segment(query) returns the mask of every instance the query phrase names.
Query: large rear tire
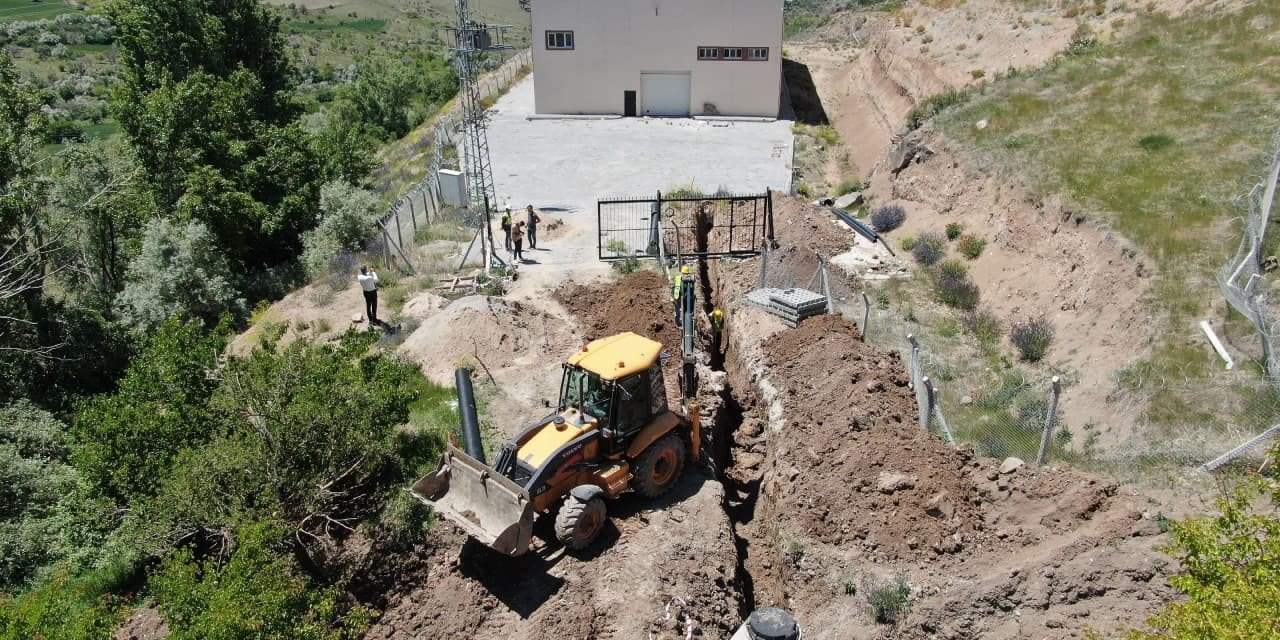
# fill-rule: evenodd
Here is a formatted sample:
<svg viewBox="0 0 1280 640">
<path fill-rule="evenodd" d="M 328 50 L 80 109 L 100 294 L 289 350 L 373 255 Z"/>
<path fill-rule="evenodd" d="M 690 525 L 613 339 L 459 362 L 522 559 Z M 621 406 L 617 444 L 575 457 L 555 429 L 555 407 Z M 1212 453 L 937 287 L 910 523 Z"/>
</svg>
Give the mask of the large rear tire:
<svg viewBox="0 0 1280 640">
<path fill-rule="evenodd" d="M 569 494 L 559 509 L 555 521 L 555 531 L 557 539 L 569 549 L 580 550 L 590 545 L 598 536 L 602 530 L 606 519 L 606 509 L 603 499 L 597 496 L 584 502 Z"/>
<path fill-rule="evenodd" d="M 679 479 L 684 467 L 687 451 L 684 440 L 674 433 L 669 433 L 650 445 L 636 460 L 634 475 L 635 488 L 638 493 L 650 499 L 656 498 L 670 491 Z"/>
</svg>

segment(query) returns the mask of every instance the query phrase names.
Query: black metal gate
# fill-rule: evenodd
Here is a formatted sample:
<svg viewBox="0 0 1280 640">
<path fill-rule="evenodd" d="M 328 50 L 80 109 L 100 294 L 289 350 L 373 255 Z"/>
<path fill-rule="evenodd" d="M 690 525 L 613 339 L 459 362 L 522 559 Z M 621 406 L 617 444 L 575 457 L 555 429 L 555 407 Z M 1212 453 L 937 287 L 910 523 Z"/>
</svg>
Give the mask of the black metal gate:
<svg viewBox="0 0 1280 640">
<path fill-rule="evenodd" d="M 628 197 L 606 198 L 598 201 L 599 259 L 607 261 L 635 258 L 658 258 L 663 254 L 713 258 L 757 255 L 773 236 L 772 201 L 771 190 L 761 194 L 734 195 L 730 194 L 665 196 L 659 191 L 651 198 Z"/>
</svg>

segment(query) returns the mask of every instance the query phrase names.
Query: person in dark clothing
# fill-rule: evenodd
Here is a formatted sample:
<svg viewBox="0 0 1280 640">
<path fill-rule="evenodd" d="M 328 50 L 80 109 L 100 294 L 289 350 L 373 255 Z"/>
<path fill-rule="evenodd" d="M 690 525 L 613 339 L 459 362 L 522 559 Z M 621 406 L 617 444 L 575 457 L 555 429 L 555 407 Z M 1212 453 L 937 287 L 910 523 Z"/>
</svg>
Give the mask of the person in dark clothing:
<svg viewBox="0 0 1280 640">
<path fill-rule="evenodd" d="M 525 224 L 523 221 L 515 224 L 511 232 L 511 236 L 513 247 L 513 258 L 517 261 L 523 261 L 522 247 L 524 236 L 524 230 Z"/>
<path fill-rule="evenodd" d="M 537 224 L 541 221 L 539 216 L 536 213 L 532 205 L 527 205 L 528 224 L 527 231 L 530 249 L 536 249 L 536 234 Z"/>
<path fill-rule="evenodd" d="M 378 277 L 375 271 L 371 270 L 366 266 L 362 266 L 357 279 L 362 289 L 366 307 L 366 316 L 370 324 L 377 324 L 377 287 Z"/>
</svg>

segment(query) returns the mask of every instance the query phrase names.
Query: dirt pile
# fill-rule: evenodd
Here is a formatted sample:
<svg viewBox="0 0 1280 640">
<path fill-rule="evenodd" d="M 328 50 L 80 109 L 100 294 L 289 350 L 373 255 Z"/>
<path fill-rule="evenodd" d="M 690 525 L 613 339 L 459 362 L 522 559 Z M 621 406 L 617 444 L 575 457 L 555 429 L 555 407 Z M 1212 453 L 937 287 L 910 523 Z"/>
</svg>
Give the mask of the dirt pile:
<svg viewBox="0 0 1280 640">
<path fill-rule="evenodd" d="M 522 558 L 504 558 L 465 538 L 447 521 L 436 526 L 427 544 L 403 550 L 372 548 L 368 585 L 358 591 L 361 599 L 386 609 L 367 637 L 373 639 L 432 637 L 561 639 L 565 638 L 685 638 L 689 629 L 703 638 L 728 638 L 742 619 L 737 560 L 729 521 L 722 509 L 723 487 L 700 469 L 690 469 L 674 491 L 653 503 L 632 494 L 608 503 L 610 521 L 600 540 L 581 555 L 569 555 L 555 543 L 546 517 L 535 526 L 535 549 Z M 530 340 L 540 332 L 555 334 L 556 365 L 583 340 L 629 330 L 661 340 L 668 349 L 678 349 L 678 335 L 670 321 L 669 289 L 660 275 L 641 271 L 609 284 L 570 285 L 553 296 L 577 315 L 576 323 L 513 300 L 462 299 L 449 305 L 415 333 L 405 346 L 420 358 L 445 359 L 465 356 L 478 344 L 483 360 L 522 357 L 510 340 Z M 513 384 L 521 367 L 497 368 L 490 362 L 501 389 Z"/>
<path fill-rule="evenodd" d="M 780 333 L 764 343 L 765 367 L 785 409 L 783 422 L 776 431 L 788 441 L 773 450 L 763 491 L 776 496 L 772 507 L 790 534 L 833 545 L 862 547 L 868 557 L 889 560 L 928 558 L 954 551 L 984 535 L 974 487 L 967 482 L 964 469 L 969 457 L 965 451 L 948 446 L 918 426 L 914 395 L 899 356 L 860 344 L 855 325 L 837 316 L 822 316 L 803 323 L 798 329 Z"/>
<path fill-rule="evenodd" d="M 674 323 L 674 309 L 671 297 L 672 286 L 657 272 L 645 270 L 629 274 L 617 281 L 604 285 L 599 283 L 570 285 L 555 292 L 552 297 L 578 319 L 580 343 L 629 331 L 662 343 L 665 352 L 672 355 L 663 361 L 664 377 L 670 403 L 679 403 L 678 383 L 680 339 L 680 332 Z"/>
<path fill-rule="evenodd" d="M 683 638 L 688 627 L 706 638 L 727 638 L 740 622 L 735 557 L 728 523 L 721 509 L 722 492 L 719 484 L 694 470 L 672 493 L 653 504 L 632 496 L 609 503 L 611 521 L 600 541 L 581 556 L 571 556 L 545 539 L 552 538 L 544 521 L 534 528 L 539 547 L 524 558 L 504 558 L 465 538 L 446 522 L 435 527 L 427 544 L 403 551 L 376 550 L 371 555 L 383 566 L 373 583 L 361 591 L 362 598 L 375 604 L 385 603 L 386 609 L 366 637 L 375 640 L 425 637 L 560 640 L 567 638 Z"/>
<path fill-rule="evenodd" d="M 1104 631 L 1138 623 L 1172 592 L 1165 579 L 1171 569 L 1156 550 L 1159 532 L 1143 500 L 1097 478 L 1062 468 L 1035 469 L 975 455 L 970 447 L 951 447 L 921 429 L 905 369 L 898 355 L 861 342 L 853 324 L 834 316 L 815 317 L 790 330 L 761 310 L 741 303 L 743 294 L 755 286 L 750 264 L 716 270 L 716 292 L 730 312 L 728 380 L 741 412 L 727 485 L 741 512 L 734 514 L 756 606 L 776 603 L 790 607 L 807 626 L 806 637 L 967 638 L 1067 637 L 1090 627 Z M 776 209 L 805 222 L 778 226 L 781 264 L 798 269 L 814 251 L 837 251 L 820 209 L 779 204 Z M 873 623 L 864 585 L 902 575 L 911 587 L 912 612 L 896 627 Z"/>
</svg>

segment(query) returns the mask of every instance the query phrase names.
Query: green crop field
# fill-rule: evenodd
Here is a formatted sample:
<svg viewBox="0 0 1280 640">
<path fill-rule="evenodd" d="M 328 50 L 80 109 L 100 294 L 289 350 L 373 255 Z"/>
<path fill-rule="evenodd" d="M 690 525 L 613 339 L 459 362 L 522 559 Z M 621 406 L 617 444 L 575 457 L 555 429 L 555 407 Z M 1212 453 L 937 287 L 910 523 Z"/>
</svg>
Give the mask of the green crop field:
<svg viewBox="0 0 1280 640">
<path fill-rule="evenodd" d="M 0 0 L 0 23 L 15 21 L 32 21 L 56 17 L 61 14 L 73 12 L 79 10 L 59 0 Z"/>
<path fill-rule="evenodd" d="M 290 20 L 284 23 L 286 33 L 294 32 L 339 31 L 349 31 L 363 33 L 378 33 L 386 26 L 387 20 L 372 18 L 346 18 L 331 16 L 325 16 L 318 19 L 314 18 Z"/>
</svg>

